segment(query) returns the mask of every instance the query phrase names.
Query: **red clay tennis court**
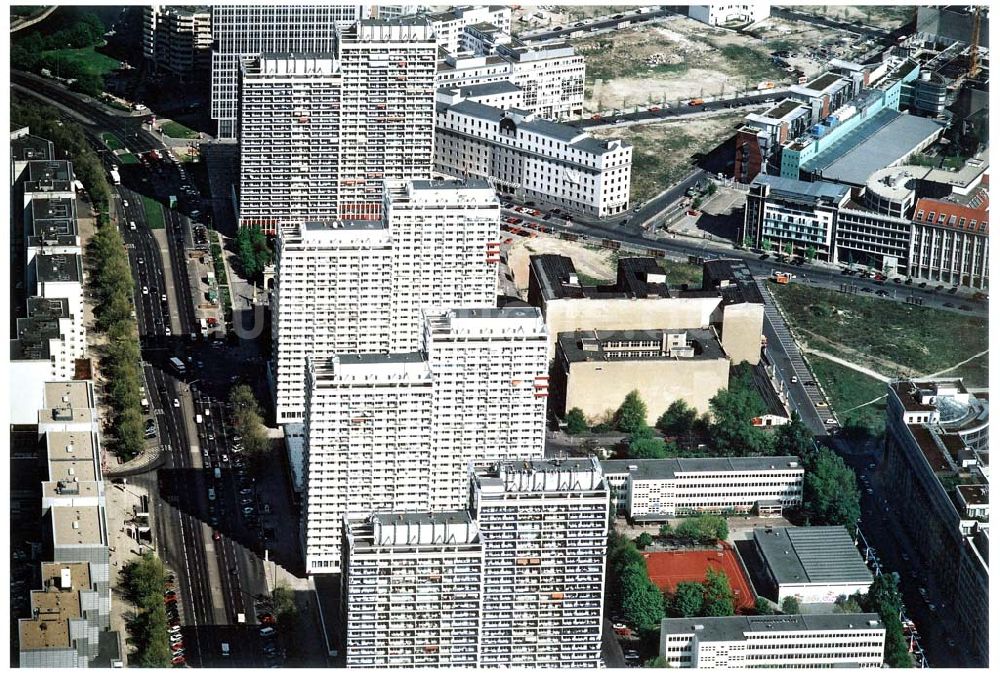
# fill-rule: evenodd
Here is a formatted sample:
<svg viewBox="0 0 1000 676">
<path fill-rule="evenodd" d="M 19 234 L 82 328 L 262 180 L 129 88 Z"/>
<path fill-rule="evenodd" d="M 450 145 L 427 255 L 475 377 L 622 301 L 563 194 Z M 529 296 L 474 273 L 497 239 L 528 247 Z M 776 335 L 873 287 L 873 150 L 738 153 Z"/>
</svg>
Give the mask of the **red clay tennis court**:
<svg viewBox="0 0 1000 676">
<path fill-rule="evenodd" d="M 678 583 L 687 581 L 702 582 L 705 578 L 706 572 L 710 567 L 721 568 L 728 577 L 734 596 L 734 607 L 739 608 L 753 608 L 755 604 L 755 596 L 751 586 L 731 546 L 726 544 L 723 549 L 643 553 L 650 579 L 662 591 L 673 593 Z"/>
</svg>

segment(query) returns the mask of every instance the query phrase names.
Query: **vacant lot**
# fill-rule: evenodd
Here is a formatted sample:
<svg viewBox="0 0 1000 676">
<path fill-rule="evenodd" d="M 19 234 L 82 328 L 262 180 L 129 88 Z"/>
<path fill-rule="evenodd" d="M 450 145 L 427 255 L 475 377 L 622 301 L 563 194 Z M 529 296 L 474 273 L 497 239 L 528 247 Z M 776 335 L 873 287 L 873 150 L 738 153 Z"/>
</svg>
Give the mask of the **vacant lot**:
<svg viewBox="0 0 1000 676">
<path fill-rule="evenodd" d="M 880 435 L 884 430 L 886 405 L 884 399 L 855 410 L 850 410 L 886 395 L 886 385 L 863 374 L 818 356 L 811 355 L 807 358 L 818 380 L 829 398 L 829 403 L 843 426 L 858 426 L 866 428 L 874 436 Z"/>
<path fill-rule="evenodd" d="M 844 6 L 809 5 L 805 6 L 792 6 L 788 8 L 802 13 L 814 15 L 836 20 L 861 21 L 867 25 L 892 30 L 898 28 L 912 19 L 914 10 L 914 6 Z"/>
<path fill-rule="evenodd" d="M 714 28 L 682 17 L 670 21 L 619 30 L 609 34 L 573 39 L 573 43 L 587 60 L 585 109 L 592 112 L 654 104 L 678 105 L 680 100 L 696 97 L 715 97 L 754 88 L 759 81 L 782 81 L 788 74 L 773 66 L 763 43 L 752 37 Z"/>
<path fill-rule="evenodd" d="M 572 258 L 577 271 L 585 279 L 595 280 L 614 279 L 616 273 L 615 258 L 610 250 L 564 240 L 548 235 L 541 234 L 532 238 L 516 238 L 510 248 L 508 254 L 508 264 L 514 277 L 514 282 L 522 297 L 527 296 L 529 259 L 531 255 L 542 254 L 558 254 Z"/>
<path fill-rule="evenodd" d="M 594 135 L 600 138 L 621 138 L 633 144 L 632 178 L 630 199 L 633 204 L 638 204 L 655 196 L 690 173 L 694 167 L 696 155 L 707 153 L 731 136 L 744 117 L 744 113 L 728 112 L 715 116 L 626 127 L 595 130 Z"/>
<path fill-rule="evenodd" d="M 928 308 L 921 308 L 898 303 L 814 288 L 800 284 L 780 286 L 769 283 L 769 287 L 788 318 L 812 346 L 868 367 L 887 376 L 922 376 L 948 369 L 988 348 L 988 324 L 986 320 Z M 965 377 L 969 386 L 988 385 L 987 361 L 984 357 L 962 366 L 957 373 Z"/>
<path fill-rule="evenodd" d="M 92 47 L 77 49 L 63 49 L 47 51 L 43 53 L 78 64 L 82 68 L 94 74 L 102 77 L 118 69 L 120 65 L 119 61 L 98 52 Z M 58 72 L 52 74 L 58 77 Z"/>
</svg>

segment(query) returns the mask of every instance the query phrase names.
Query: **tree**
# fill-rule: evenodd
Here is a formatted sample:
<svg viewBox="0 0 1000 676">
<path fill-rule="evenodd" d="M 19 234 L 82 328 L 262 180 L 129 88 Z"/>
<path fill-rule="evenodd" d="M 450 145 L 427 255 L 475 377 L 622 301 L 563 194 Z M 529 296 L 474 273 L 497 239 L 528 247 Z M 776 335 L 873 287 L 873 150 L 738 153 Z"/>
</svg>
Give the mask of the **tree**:
<svg viewBox="0 0 1000 676">
<path fill-rule="evenodd" d="M 761 241 L 761 248 L 766 252 L 770 252 L 772 249 L 772 239 L 764 237 Z"/>
<path fill-rule="evenodd" d="M 771 455 L 773 451 L 772 439 L 766 431 L 753 426 L 752 419 L 766 412 L 766 408 L 756 391 L 740 384 L 736 378 L 731 378 L 729 389 L 719 391 L 710 401 L 713 422 L 708 426 L 713 447 L 719 456 L 750 456 Z"/>
<path fill-rule="evenodd" d="M 703 584 L 697 582 L 685 581 L 678 584 L 671 600 L 670 608 L 671 614 L 675 617 L 698 617 L 704 604 L 705 589 Z"/>
<path fill-rule="evenodd" d="M 796 615 L 800 613 L 800 605 L 798 599 L 793 596 L 786 596 L 781 603 L 781 609 L 784 614 L 789 615 Z"/>
<path fill-rule="evenodd" d="M 811 468 L 807 467 L 807 473 L 805 479 L 803 500 L 805 509 L 810 516 L 813 525 L 842 525 L 853 528 L 860 516 L 860 494 L 853 470 L 846 466 L 843 460 L 828 448 L 821 448 L 816 455 Z"/>
<path fill-rule="evenodd" d="M 656 422 L 657 429 L 669 436 L 683 436 L 689 434 L 697 417 L 697 410 L 690 406 L 682 399 L 677 399 L 671 403 L 667 409 Z"/>
<path fill-rule="evenodd" d="M 705 591 L 705 603 L 702 610 L 703 615 L 707 617 L 719 617 L 732 616 L 735 611 L 732 591 L 728 577 L 721 569 L 710 567 L 707 571 L 704 585 Z"/>
<path fill-rule="evenodd" d="M 805 257 L 807 261 L 812 261 L 816 258 L 817 252 L 816 248 L 812 245 L 808 245 L 805 250 Z"/>
<path fill-rule="evenodd" d="M 886 629 L 886 634 L 884 660 L 887 665 L 896 668 L 907 668 L 912 667 L 912 659 L 909 653 L 899 617 L 902 600 L 895 575 L 881 575 L 876 577 L 865 596 L 861 598 L 861 605 L 865 611 L 878 613 Z"/>
<path fill-rule="evenodd" d="M 668 665 L 665 657 L 661 656 L 657 656 L 650 659 L 643 663 L 643 668 L 666 668 Z"/>
<path fill-rule="evenodd" d="M 589 429 L 586 418 L 580 408 L 574 407 L 567 412 L 565 420 L 566 424 L 566 429 L 569 434 L 574 435 L 585 433 Z"/>
<path fill-rule="evenodd" d="M 630 458 L 643 459 L 662 459 L 668 457 L 667 450 L 667 444 L 662 438 L 656 437 L 639 437 L 634 439 L 630 442 L 628 451 Z"/>
<path fill-rule="evenodd" d="M 675 527 L 673 535 L 677 539 L 707 544 L 713 544 L 720 540 L 725 540 L 728 536 L 728 526 L 724 517 L 712 515 L 702 515 L 695 517 L 687 518 Z"/>
<path fill-rule="evenodd" d="M 769 615 L 773 613 L 773 609 L 769 600 L 761 596 L 757 596 L 755 603 L 755 612 L 759 615 Z"/>
<path fill-rule="evenodd" d="M 637 390 L 633 390 L 627 396 L 615 414 L 615 425 L 618 430 L 631 434 L 641 429 L 648 427 L 646 422 L 647 416 L 647 407 L 640 397 Z"/>
<path fill-rule="evenodd" d="M 840 595 L 835 601 L 834 613 L 854 614 L 864 612 L 858 600 L 855 596 L 848 597 L 844 595 Z"/>
<path fill-rule="evenodd" d="M 778 427 L 774 436 L 774 451 L 775 455 L 796 456 L 804 461 L 814 454 L 815 442 L 812 432 L 803 422 L 797 411 L 793 411 L 789 422 Z"/>
<path fill-rule="evenodd" d="M 642 532 L 635 540 L 636 545 L 639 550 L 643 550 L 649 546 L 653 543 L 653 539 L 651 535 L 647 532 Z"/>
<path fill-rule="evenodd" d="M 662 537 L 668 537 L 672 535 L 672 530 L 671 525 L 667 522 L 660 525 L 659 535 Z"/>
<path fill-rule="evenodd" d="M 785 254 L 789 256 L 793 255 L 794 248 L 792 242 L 787 242 L 782 249 Z"/>
<path fill-rule="evenodd" d="M 664 599 L 662 593 L 649 579 L 644 562 L 629 564 L 622 573 L 622 610 L 628 622 L 643 631 L 651 631 L 658 627 L 664 615 Z"/>
</svg>

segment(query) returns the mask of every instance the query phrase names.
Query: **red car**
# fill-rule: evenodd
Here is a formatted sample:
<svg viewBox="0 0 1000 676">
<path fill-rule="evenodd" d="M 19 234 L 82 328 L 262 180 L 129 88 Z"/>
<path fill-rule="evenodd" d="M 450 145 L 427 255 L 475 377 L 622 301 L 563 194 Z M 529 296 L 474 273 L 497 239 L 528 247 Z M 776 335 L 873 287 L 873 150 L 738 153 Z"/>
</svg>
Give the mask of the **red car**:
<svg viewBox="0 0 1000 676">
<path fill-rule="evenodd" d="M 651 112 L 655 113 L 660 111 L 660 108 L 657 106 L 653 106 L 648 108 L 649 112 Z"/>
<path fill-rule="evenodd" d="M 602 116 L 598 114 L 594 114 L 596 115 L 592 115 L 591 119 L 594 120 L 598 120 L 602 119 Z"/>
<path fill-rule="evenodd" d="M 275 624 L 275 619 L 272 615 L 268 614 L 264 614 L 258 617 L 259 621 L 264 625 L 271 625 Z"/>
<path fill-rule="evenodd" d="M 186 661 L 184 656 L 178 656 L 171 659 L 171 664 L 176 666 L 185 665 Z"/>
<path fill-rule="evenodd" d="M 513 224 L 517 222 L 519 220 L 513 217 L 508 217 L 510 218 L 505 219 L 505 222 L 509 224 Z"/>
</svg>

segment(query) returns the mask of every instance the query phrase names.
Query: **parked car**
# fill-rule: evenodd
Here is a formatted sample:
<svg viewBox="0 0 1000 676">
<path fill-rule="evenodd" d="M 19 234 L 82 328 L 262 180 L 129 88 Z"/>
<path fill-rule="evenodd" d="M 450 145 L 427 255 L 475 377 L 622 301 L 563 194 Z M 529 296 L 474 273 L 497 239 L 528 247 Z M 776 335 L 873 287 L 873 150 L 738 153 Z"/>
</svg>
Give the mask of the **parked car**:
<svg viewBox="0 0 1000 676">
<path fill-rule="evenodd" d="M 276 635 L 278 631 L 274 627 L 270 626 L 263 626 L 259 631 L 261 637 L 268 637 Z"/>
</svg>

